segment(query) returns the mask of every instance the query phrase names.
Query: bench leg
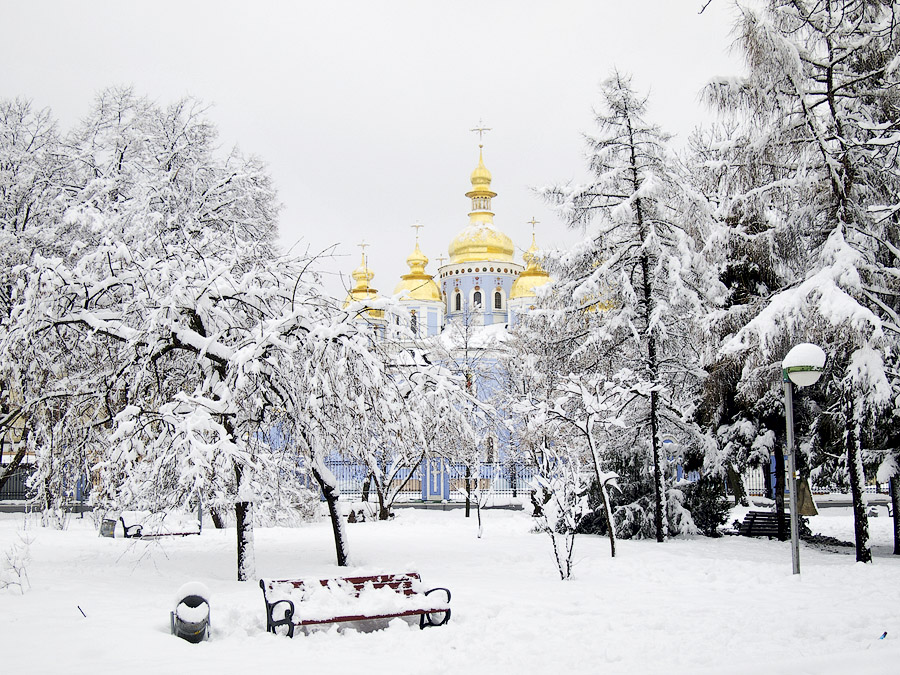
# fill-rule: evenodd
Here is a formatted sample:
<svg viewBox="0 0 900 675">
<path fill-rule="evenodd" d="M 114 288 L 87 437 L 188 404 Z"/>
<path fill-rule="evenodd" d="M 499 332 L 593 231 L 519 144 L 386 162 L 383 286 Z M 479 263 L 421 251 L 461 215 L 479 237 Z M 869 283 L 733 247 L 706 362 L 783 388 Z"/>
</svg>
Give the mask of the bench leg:
<svg viewBox="0 0 900 675">
<path fill-rule="evenodd" d="M 424 629 L 426 627 L 433 627 L 445 625 L 449 620 L 451 615 L 451 611 L 449 608 L 446 610 L 437 611 L 420 615 L 420 629 Z M 435 621 L 432 617 L 432 615 L 444 615 L 440 621 Z"/>
</svg>

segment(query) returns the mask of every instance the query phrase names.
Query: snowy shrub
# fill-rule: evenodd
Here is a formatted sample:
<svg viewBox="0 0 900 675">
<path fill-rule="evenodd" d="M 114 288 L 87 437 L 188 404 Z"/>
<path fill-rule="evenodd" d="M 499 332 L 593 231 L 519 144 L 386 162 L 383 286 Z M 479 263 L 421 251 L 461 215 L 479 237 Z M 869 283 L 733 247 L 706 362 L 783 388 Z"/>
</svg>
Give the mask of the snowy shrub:
<svg viewBox="0 0 900 675">
<path fill-rule="evenodd" d="M 614 514 L 617 536 L 621 539 L 646 538 L 655 536 L 654 522 L 648 495 L 638 501 L 615 508 Z"/>
<path fill-rule="evenodd" d="M 305 488 L 298 488 L 291 491 L 290 499 L 267 500 L 256 503 L 254 513 L 255 524 L 264 527 L 278 526 L 285 527 L 292 527 L 317 519 L 319 515 L 320 498 L 317 493 Z"/>
<path fill-rule="evenodd" d="M 578 530 L 579 522 L 587 509 L 588 501 L 586 492 L 578 483 L 577 472 L 563 471 L 552 477 L 541 476 L 537 478 L 538 485 L 534 488 L 536 512 L 536 529 L 547 534 L 550 538 L 555 561 L 562 581 L 568 579 L 572 573 L 575 535 Z"/>
<path fill-rule="evenodd" d="M 682 486 L 678 491 L 684 495 L 682 503 L 685 510 L 689 512 L 691 518 L 698 531 L 708 537 L 719 537 L 718 527 L 722 525 L 727 521 L 730 511 L 730 506 L 724 494 L 721 482 L 711 477 L 703 477 L 694 483 Z"/>
<path fill-rule="evenodd" d="M 616 536 L 621 539 L 656 538 L 655 513 L 653 495 L 649 484 L 635 483 L 612 497 Z M 689 535 L 697 534 L 700 529 L 692 511 L 690 497 L 685 493 L 683 488 L 667 490 L 666 517 L 668 536 Z M 589 494 L 590 512 L 579 521 L 577 533 L 605 535 L 607 531 L 606 519 L 603 517 L 598 488 L 593 484 Z M 727 503 L 725 503 L 725 518 L 728 513 Z"/>
<path fill-rule="evenodd" d="M 30 560 L 30 546 L 33 538 L 27 533 L 23 531 L 18 533 L 18 541 L 13 543 L 11 547 L 6 550 L 0 563 L 0 590 L 9 590 L 17 588 L 20 594 L 24 594 L 25 590 L 30 587 L 26 569 L 27 565 Z"/>
<path fill-rule="evenodd" d="M 686 508 L 684 503 L 685 497 L 684 492 L 680 489 L 674 488 L 667 491 L 667 511 L 668 531 L 670 536 L 685 535 L 694 535 L 698 533 L 698 529 L 690 511 Z"/>
</svg>

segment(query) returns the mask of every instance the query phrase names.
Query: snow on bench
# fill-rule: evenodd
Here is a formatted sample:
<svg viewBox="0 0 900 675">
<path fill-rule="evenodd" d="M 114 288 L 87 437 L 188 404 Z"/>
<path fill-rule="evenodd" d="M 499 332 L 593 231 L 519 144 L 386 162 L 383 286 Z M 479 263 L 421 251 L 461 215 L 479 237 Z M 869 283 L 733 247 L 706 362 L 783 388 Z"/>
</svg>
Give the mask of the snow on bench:
<svg viewBox="0 0 900 675">
<path fill-rule="evenodd" d="M 260 580 L 267 612 L 267 632 L 277 633 L 276 628 L 284 626 L 289 637 L 293 636 L 295 627 L 413 616 L 418 615 L 420 627 L 445 625 L 450 619 L 450 591 L 444 587 L 424 590 L 419 573 L 367 576 L 314 580 Z"/>
<path fill-rule="evenodd" d="M 154 513 L 146 511 L 123 511 L 117 519 L 104 519 L 101 525 L 100 536 L 150 539 L 174 536 L 185 536 L 201 533 L 200 523 L 193 515 L 175 511 L 164 513 Z"/>
</svg>

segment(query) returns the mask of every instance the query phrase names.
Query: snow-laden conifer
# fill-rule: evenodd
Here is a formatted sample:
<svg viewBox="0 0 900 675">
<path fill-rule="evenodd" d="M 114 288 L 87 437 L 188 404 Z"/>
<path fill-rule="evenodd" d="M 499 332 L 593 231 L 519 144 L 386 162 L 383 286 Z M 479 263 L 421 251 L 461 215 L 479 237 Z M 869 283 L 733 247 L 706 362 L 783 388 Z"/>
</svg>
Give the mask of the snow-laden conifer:
<svg viewBox="0 0 900 675">
<path fill-rule="evenodd" d="M 895 415 L 897 334 L 898 188 L 897 152 L 900 145 L 898 130 L 898 8 L 892 3 L 830 0 L 815 2 L 773 0 L 760 6 L 743 6 L 735 30 L 748 67 L 747 77 L 720 79 L 708 85 L 707 98 L 731 116 L 734 133 L 718 145 L 722 179 L 733 182 L 718 214 L 732 230 L 728 241 L 735 242 L 760 224 L 771 236 L 769 265 L 760 270 L 759 302 L 751 300 L 737 312 L 730 310 L 731 334 L 720 354 L 741 364 L 738 388 L 754 399 L 780 386 L 779 361 L 794 342 L 816 341 L 830 355 L 827 371 L 816 392 L 829 424 L 812 421 L 813 445 L 827 443 L 841 451 L 853 495 L 857 526 L 857 559 L 870 560 L 863 503 L 864 457 L 876 441 L 877 421 Z M 821 433 L 831 426 L 837 433 Z"/>
<path fill-rule="evenodd" d="M 568 224 L 584 233 L 583 240 L 547 264 L 558 279 L 557 290 L 568 299 L 566 311 L 579 315 L 584 325 L 570 336 L 573 357 L 589 362 L 592 371 L 615 383 L 621 392 L 618 404 L 610 406 L 609 416 L 618 426 L 603 442 L 607 452 L 618 458 L 617 472 L 623 476 L 626 470 L 651 486 L 652 502 L 647 510 L 652 517 L 654 534 L 660 542 L 667 536 L 666 478 L 671 460 L 679 459 L 688 447 L 705 459 L 706 448 L 691 418 L 699 377 L 698 352 L 691 335 L 701 306 L 696 280 L 693 234 L 678 166 L 667 146 L 668 136 L 645 120 L 646 101 L 635 93 L 628 77 L 616 72 L 602 84 L 602 104 L 595 114 L 598 130 L 587 137 L 590 181 L 545 189 L 542 194 L 558 208 Z"/>
</svg>

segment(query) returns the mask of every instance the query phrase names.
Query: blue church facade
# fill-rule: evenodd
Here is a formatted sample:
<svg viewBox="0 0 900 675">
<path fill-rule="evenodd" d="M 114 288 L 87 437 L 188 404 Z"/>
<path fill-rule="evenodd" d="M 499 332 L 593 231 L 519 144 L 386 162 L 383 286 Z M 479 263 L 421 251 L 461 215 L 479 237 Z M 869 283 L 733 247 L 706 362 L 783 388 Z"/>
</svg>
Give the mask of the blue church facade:
<svg viewBox="0 0 900 675">
<path fill-rule="evenodd" d="M 417 235 L 414 250 L 406 260 L 410 272 L 403 275 L 392 293 L 408 311 L 408 317 L 389 318 L 373 309 L 360 316 L 382 335 L 403 337 L 391 322 L 403 322 L 420 346 L 450 330 L 488 331 L 492 333 L 514 325 L 517 315 L 528 311 L 535 299 L 537 289 L 551 280 L 538 264 L 534 239 L 524 257 L 524 264 L 514 261 L 515 249 L 512 240 L 495 226 L 492 201 L 497 195 L 491 189 L 492 176 L 484 164 L 483 146 L 479 145 L 478 163 L 470 177 L 472 189 L 464 195 L 471 201 L 467 225 L 460 230 L 448 246 L 449 259 L 432 275 L 425 270 L 429 261 L 420 248 Z M 438 457 L 428 458 L 399 480 L 406 480 L 403 498 L 427 501 L 453 501 L 464 497 L 462 486 L 476 480 L 479 487 L 517 496 L 531 477 L 523 474 L 527 469 L 509 462 L 510 432 L 501 426 L 486 436 L 480 452 L 481 464 L 477 471 Z M 379 297 L 371 282 L 374 276 L 363 255 L 361 264 L 352 274 L 354 283 L 345 303 L 364 302 Z M 343 493 L 355 493 L 358 480 L 353 468 L 333 466 L 340 482 L 341 471 L 346 471 L 347 481 L 341 488 Z M 492 378 L 476 374 L 475 391 L 479 398 L 486 399 L 492 395 Z M 479 347 L 479 370 L 496 368 L 497 360 L 489 354 L 490 348 Z M 457 364 L 468 363 L 468 357 L 451 353 L 450 359 Z M 472 370 L 460 364 L 460 369 Z"/>
</svg>

